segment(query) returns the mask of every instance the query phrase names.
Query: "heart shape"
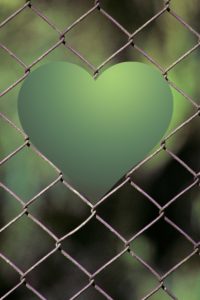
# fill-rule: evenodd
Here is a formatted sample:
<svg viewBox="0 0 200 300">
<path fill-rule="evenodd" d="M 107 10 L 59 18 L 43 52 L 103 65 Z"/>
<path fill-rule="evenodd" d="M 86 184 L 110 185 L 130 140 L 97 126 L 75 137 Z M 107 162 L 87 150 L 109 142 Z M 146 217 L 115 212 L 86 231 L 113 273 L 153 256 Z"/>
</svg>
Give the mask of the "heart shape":
<svg viewBox="0 0 200 300">
<path fill-rule="evenodd" d="M 18 110 L 20 121 L 24 130 L 30 138 L 31 142 L 49 159 L 61 170 L 70 184 L 90 200 L 98 200 L 110 190 L 118 180 L 147 155 L 163 136 L 171 120 L 173 109 L 173 97 L 170 87 L 159 72 L 152 67 L 138 62 L 128 62 L 116 64 L 108 69 L 95 80 L 85 70 L 78 66 L 67 62 L 53 62 L 42 66 L 32 72 L 24 82 L 19 93 L 18 102 Z"/>
</svg>

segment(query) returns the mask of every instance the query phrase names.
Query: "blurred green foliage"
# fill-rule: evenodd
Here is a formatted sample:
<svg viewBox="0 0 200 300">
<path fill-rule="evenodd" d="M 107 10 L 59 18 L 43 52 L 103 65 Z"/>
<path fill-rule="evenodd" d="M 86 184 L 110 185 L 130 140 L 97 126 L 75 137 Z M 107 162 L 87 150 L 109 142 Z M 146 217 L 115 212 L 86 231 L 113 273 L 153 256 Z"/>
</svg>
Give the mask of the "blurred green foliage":
<svg viewBox="0 0 200 300">
<path fill-rule="evenodd" d="M 57 33 L 28 7 L 0 30 L 0 42 L 16 54 L 26 65 L 30 64 L 57 42 L 59 37 Z M 166 12 L 150 24 L 135 37 L 134 42 L 151 56 L 165 69 L 198 42 L 197 37 Z M 66 35 L 66 43 L 75 48 L 96 67 L 126 43 L 127 39 L 114 25 L 97 11 L 95 11 Z M 57 185 L 41 196 L 29 208 L 30 212 L 44 223 L 60 237 L 82 222 L 89 214 L 89 209 L 74 195 L 59 182 Z M 57 177 L 50 166 L 35 154 L 31 148 L 26 147 L 1 167 L 1 181 L 26 202 Z M 24 271 L 54 247 L 52 239 L 24 215 L 23 217 L 0 234 L 0 252 L 4 253 Z M 160 272 L 166 271 L 193 250 L 191 244 L 166 224 L 160 222 L 132 243 L 133 250 Z M 108 200 L 99 210 L 102 217 L 127 238 L 129 238 L 156 217 L 157 210 L 137 192 L 132 188 L 125 186 Z M 134 174 L 134 179 L 140 185 L 162 205 L 188 185 L 194 179 L 164 151 Z M 97 280 L 114 299 L 139 299 L 159 284 L 153 276 L 129 255 L 125 254 L 115 263 L 103 272 Z M 64 247 L 87 268 L 93 272 L 122 249 L 123 245 L 115 237 L 96 221 L 92 221 L 78 233 L 66 240 Z M 84 283 L 81 273 L 68 262 L 55 256 L 30 273 L 30 282 L 49 299 L 65 299 L 73 295 Z M 148 1 L 134 0 L 115 1 L 101 0 L 101 6 L 131 32 L 137 29 L 163 7 L 163 1 L 157 0 Z M 199 240 L 200 221 L 200 206 L 198 189 L 194 188 L 177 200 L 167 212 L 168 216 L 196 240 Z M 52 20 L 60 30 L 63 30 L 94 5 L 92 0 L 41 1 L 33 0 L 33 4 Z M 200 276 L 199 259 L 194 257 L 166 280 L 168 286 L 180 300 L 200 300 Z M 167 142 L 171 151 L 175 153 L 197 172 L 200 167 L 199 145 L 199 121 L 193 121 Z M 199 91 L 199 48 L 169 71 L 168 78 L 198 103 Z M 0 49 L 0 90 L 5 89 L 24 74 L 24 69 L 2 49 Z M 200 11 L 198 0 L 171 0 L 171 7 L 198 32 Z M 23 143 L 23 138 L 5 122 L 1 120 L 0 158 L 2 159 Z M 174 98 L 174 115 L 168 133 L 173 130 L 195 112 L 194 106 L 173 88 Z M 21 212 L 21 205 L 1 189 L 0 200 L 0 225 L 3 226 Z M 21 83 L 1 98 L 1 111 L 20 127 L 17 111 L 17 96 Z M 61 45 L 33 67 L 33 70 L 40 65 L 52 60 L 65 60 L 87 67 L 84 63 L 71 52 Z M 19 279 L 14 271 L 6 264 L 0 261 L 0 296 L 17 283 Z M 134 60 L 149 63 L 147 59 L 137 52 L 133 47 L 130 47 L 114 58 L 105 68 L 120 61 Z M 23 0 L 0 0 L 0 23 L 23 4 Z M 23 289 L 19 289 L 8 299 L 37 299 Z M 79 299 L 103 299 L 91 289 Z M 154 300 L 170 299 L 162 290 L 148 299 Z"/>
</svg>

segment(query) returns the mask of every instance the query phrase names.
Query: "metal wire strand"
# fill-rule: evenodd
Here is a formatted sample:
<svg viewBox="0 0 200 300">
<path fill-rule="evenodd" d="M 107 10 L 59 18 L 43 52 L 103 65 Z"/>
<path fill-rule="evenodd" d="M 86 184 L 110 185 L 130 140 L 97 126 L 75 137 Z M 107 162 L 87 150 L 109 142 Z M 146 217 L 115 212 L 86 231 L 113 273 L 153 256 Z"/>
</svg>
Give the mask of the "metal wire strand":
<svg viewBox="0 0 200 300">
<path fill-rule="evenodd" d="M 3 295 L 0 295 L 0 299 L 7 299 L 13 293 L 23 285 L 26 288 L 32 293 L 35 299 L 39 299 L 46 300 L 41 291 L 32 285 L 28 280 L 28 275 L 36 269 L 50 257 L 56 253 L 61 255 L 87 277 L 88 282 L 69 299 L 77 299 L 89 289 L 93 288 L 98 293 L 105 299 L 113 300 L 112 295 L 109 295 L 104 288 L 97 283 L 96 277 L 126 253 L 133 259 L 138 261 L 157 281 L 157 285 L 145 295 L 141 300 L 150 299 L 151 296 L 161 290 L 165 292 L 169 299 L 177 299 L 176 295 L 166 286 L 165 280 L 179 268 L 194 256 L 199 254 L 199 248 L 200 242 L 195 240 L 172 220 L 168 216 L 167 209 L 181 198 L 185 194 L 196 186 L 199 186 L 199 170 L 194 170 L 167 146 L 166 142 L 200 116 L 200 112 L 199 105 L 191 96 L 186 94 L 176 83 L 168 80 L 169 84 L 189 102 L 196 112 L 188 119 L 183 122 L 168 135 L 162 142 L 160 147 L 133 168 L 129 173 L 125 175 L 124 181 L 121 183 L 95 204 L 93 204 L 76 190 L 62 177 L 62 173 L 58 168 L 33 146 L 24 132 L 20 129 L 6 116 L 2 113 L 0 113 L 1 120 L 8 126 L 12 127 L 19 136 L 25 138 L 21 145 L 1 159 L 0 165 L 5 165 L 11 159 L 26 147 L 30 147 L 37 156 L 46 161 L 55 173 L 55 179 L 25 203 L 21 197 L 3 183 L 0 183 L 0 188 L 10 195 L 21 207 L 21 212 L 8 222 L 0 229 L 0 233 L 16 223 L 20 219 L 25 217 L 30 220 L 52 240 L 52 248 L 25 271 L 23 271 L 7 256 L 0 252 L 0 259 L 10 266 L 18 277 L 18 282 Z M 164 6 L 149 19 L 132 33 L 125 28 L 110 14 L 101 6 L 101 1 L 95 0 L 89 10 L 63 30 L 59 29 L 57 25 L 30 1 L 28 1 L 0 23 L 0 30 L 3 30 L 7 23 L 14 21 L 16 17 L 26 10 L 31 10 L 36 16 L 44 21 L 53 30 L 57 33 L 58 39 L 51 47 L 37 58 L 28 66 L 10 49 L 4 45 L 0 44 L 1 49 L 7 53 L 24 71 L 24 74 L 4 90 L 0 94 L 1 97 L 11 92 L 14 87 L 24 80 L 29 74 L 32 68 L 51 53 L 60 47 L 66 47 L 77 58 L 91 69 L 95 77 L 101 70 L 105 66 L 118 55 L 123 52 L 129 47 L 131 47 L 145 58 L 161 72 L 166 79 L 168 73 L 196 50 L 199 49 L 199 40 L 200 34 L 189 24 L 171 9 L 171 1 L 167 0 L 164 1 Z M 169 66 L 165 69 L 152 57 L 137 45 L 133 40 L 140 33 L 153 22 L 165 14 L 169 14 L 184 27 L 194 36 L 198 39 L 197 43 Z M 96 10 L 119 29 L 126 39 L 126 42 L 115 52 L 97 67 L 96 67 L 81 54 L 78 50 L 74 48 L 65 41 L 65 37 L 71 29 L 79 25 L 82 21 L 87 19 Z M 192 248 L 191 252 L 168 270 L 165 274 L 161 275 L 132 248 L 131 243 L 161 220 L 165 221 L 171 228 L 179 233 L 183 238 L 189 242 Z M 69 189 L 80 199 L 81 203 L 89 210 L 89 214 L 76 227 L 60 236 L 58 236 L 43 222 L 30 212 L 30 207 L 37 201 L 39 201 L 39 197 L 55 187 L 60 181 L 65 189 Z M 99 214 L 99 209 L 106 201 L 110 201 L 112 195 L 122 188 L 125 185 L 129 185 L 143 196 L 147 202 L 155 208 L 156 214 L 154 219 L 137 232 L 132 235 L 128 240 L 106 220 Z M 191 177 L 191 182 L 172 198 L 163 206 L 146 191 L 135 182 L 133 178 L 136 171 L 142 167 L 156 156 L 163 151 L 179 164 Z M 64 249 L 63 244 L 67 239 L 75 234 L 93 220 L 95 220 L 120 241 L 121 248 L 114 256 L 99 267 L 93 274 L 86 269 L 75 257 L 73 257 Z"/>
</svg>

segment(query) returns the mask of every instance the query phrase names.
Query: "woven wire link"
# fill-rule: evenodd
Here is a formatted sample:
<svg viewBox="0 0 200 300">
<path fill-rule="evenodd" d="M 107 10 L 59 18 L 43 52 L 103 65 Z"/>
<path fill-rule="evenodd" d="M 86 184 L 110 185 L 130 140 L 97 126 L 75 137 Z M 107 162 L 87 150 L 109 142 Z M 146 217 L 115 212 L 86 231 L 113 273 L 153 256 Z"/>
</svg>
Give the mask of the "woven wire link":
<svg viewBox="0 0 200 300">
<path fill-rule="evenodd" d="M 24 272 L 10 259 L 0 252 L 0 258 L 14 270 L 19 276 L 19 282 L 4 294 L 0 299 L 6 299 L 15 291 L 23 285 L 39 299 L 45 300 L 46 299 L 39 290 L 35 289 L 27 280 L 27 275 L 29 274 L 57 251 L 68 260 L 87 276 L 88 282 L 82 289 L 77 291 L 70 299 L 76 299 L 80 296 L 88 289 L 92 287 L 106 299 L 114 299 L 105 291 L 103 286 L 99 286 L 96 281 L 96 276 L 111 265 L 125 253 L 127 253 L 136 260 L 147 270 L 152 274 L 157 281 L 157 285 L 154 289 L 149 291 L 141 300 L 149 299 L 153 295 L 162 289 L 168 295 L 170 299 L 177 299 L 176 295 L 166 287 L 165 279 L 194 256 L 199 254 L 199 241 L 196 241 L 190 236 L 167 216 L 166 209 L 179 199 L 182 195 L 191 189 L 195 186 L 199 186 L 200 172 L 193 171 L 187 164 L 168 148 L 167 141 L 195 119 L 199 118 L 200 114 L 200 108 L 196 101 L 188 95 L 173 82 L 168 79 L 168 72 L 187 57 L 200 46 L 199 39 L 200 35 L 186 22 L 171 9 L 170 4 L 171 1 L 164 1 L 162 9 L 140 27 L 133 32 L 129 32 L 101 6 L 101 1 L 96 0 L 89 10 L 86 12 L 63 31 L 62 31 L 29 0 L 21 7 L 0 24 L 0 29 L 3 29 L 6 24 L 12 21 L 25 10 L 31 10 L 38 18 L 42 18 L 58 35 L 58 39 L 56 43 L 28 66 L 14 53 L 4 45 L 0 43 L 0 47 L 16 61 L 25 73 L 0 94 L 2 98 L 27 77 L 33 67 L 61 45 L 65 47 L 69 50 L 90 68 L 93 74 L 94 78 L 98 75 L 102 68 L 108 64 L 115 57 L 130 47 L 134 48 L 161 72 L 171 87 L 187 99 L 196 111 L 178 127 L 163 139 L 158 149 L 134 167 L 129 173 L 124 176 L 124 180 L 108 194 L 101 199 L 95 204 L 93 204 L 70 185 L 63 177 L 61 171 L 32 145 L 25 133 L 20 130 L 15 124 L 2 113 L 0 113 L 1 119 L 16 130 L 16 134 L 21 135 L 25 141 L 19 147 L 2 159 L 0 165 L 4 165 L 9 160 L 19 152 L 26 147 L 31 147 L 36 154 L 50 164 L 55 172 L 56 178 L 48 185 L 26 203 L 12 190 L 2 183 L 0 183 L 3 190 L 14 198 L 21 206 L 21 212 L 14 218 L 0 229 L 0 233 L 24 216 L 30 219 L 44 231 L 45 231 L 54 242 L 54 248 Z M 143 30 L 163 14 L 169 14 L 196 37 L 196 45 L 190 49 L 165 69 L 134 42 L 135 36 Z M 80 53 L 65 41 L 65 35 L 95 11 L 97 11 L 112 22 L 124 35 L 127 39 L 125 44 L 97 67 L 90 62 Z M 175 265 L 163 275 L 161 275 L 132 249 L 131 242 L 144 233 L 162 219 L 176 231 L 180 233 L 192 246 L 193 250 L 190 254 Z M 42 222 L 37 219 L 33 214 L 29 212 L 29 208 L 39 197 L 60 182 L 78 196 L 85 206 L 88 207 L 90 212 L 85 220 L 71 231 L 62 236 L 57 236 Z M 157 211 L 157 217 L 128 240 L 124 237 L 106 221 L 104 220 L 98 212 L 98 208 L 107 201 L 110 196 L 118 190 L 122 188 L 125 184 L 130 184 L 133 188 L 143 195 L 145 199 L 153 205 Z M 174 160 L 176 160 L 186 171 L 190 173 L 193 180 L 191 184 L 185 188 L 162 206 L 133 180 L 134 173 L 159 153 L 164 151 Z M 63 249 L 62 245 L 63 241 L 77 232 L 93 219 L 96 219 L 122 243 L 122 249 L 118 254 L 104 264 L 93 273 L 84 268 L 83 265 Z"/>
</svg>

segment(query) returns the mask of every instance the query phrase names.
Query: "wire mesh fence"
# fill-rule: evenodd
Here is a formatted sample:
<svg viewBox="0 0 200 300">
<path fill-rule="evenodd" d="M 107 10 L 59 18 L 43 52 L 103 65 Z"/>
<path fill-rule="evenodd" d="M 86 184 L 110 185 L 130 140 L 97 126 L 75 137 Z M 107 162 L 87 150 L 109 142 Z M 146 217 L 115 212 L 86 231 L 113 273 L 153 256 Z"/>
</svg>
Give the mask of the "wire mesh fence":
<svg viewBox="0 0 200 300">
<path fill-rule="evenodd" d="M 28 1 L 4 20 L 0 25 L 1 32 L 7 24 L 11 22 L 15 22 L 15 18 L 20 15 L 25 11 L 29 10 L 36 15 L 38 19 L 42 18 L 46 23 L 50 27 L 54 30 L 57 35 L 57 42 L 28 65 L 23 62 L 13 51 L 3 44 L 0 44 L 1 49 L 7 53 L 22 69 L 24 73 L 14 82 L 4 89 L 1 93 L 2 100 L 9 93 L 27 77 L 35 65 L 36 65 L 51 53 L 61 46 L 66 48 L 90 69 L 94 78 L 116 57 L 122 53 L 128 48 L 132 48 L 143 56 L 160 71 L 170 86 L 186 99 L 194 111 L 188 118 L 166 136 L 162 141 L 159 148 L 157 149 L 132 169 L 114 189 L 96 203 L 92 203 L 77 191 L 64 179 L 61 171 L 31 144 L 28 136 L 8 117 L 3 113 L 0 114 L 2 122 L 6 123 L 15 130 L 15 134 L 23 137 L 23 143 L 2 159 L 0 163 L 2 167 L 26 147 L 31 148 L 35 154 L 48 163 L 56 176 L 52 181 L 36 194 L 27 201 L 25 201 L 3 182 L 1 184 L 1 189 L 13 199 L 21 205 L 21 212 L 0 228 L 0 234 L 4 233 L 10 227 L 14 226 L 23 216 L 34 222 L 39 229 L 47 234 L 55 245 L 42 257 L 24 271 L 5 253 L 0 251 L 0 259 L 10 266 L 18 276 L 18 282 L 12 287 L 4 293 L 0 295 L 0 299 L 12 299 L 10 297 L 23 286 L 31 292 L 36 299 L 48 299 L 41 290 L 29 282 L 29 275 L 48 259 L 57 253 L 73 264 L 87 279 L 87 283 L 82 285 L 80 289 L 75 287 L 76 292 L 69 297 L 62 295 L 63 299 L 84 299 L 83 296 L 89 289 L 94 289 L 104 299 L 114 299 L 113 297 L 102 284 L 99 284 L 96 278 L 118 260 L 126 253 L 143 267 L 155 278 L 156 285 L 145 294 L 141 299 L 149 299 L 161 290 L 167 295 L 169 299 L 179 299 L 166 283 L 167 278 L 194 257 L 199 255 L 199 241 L 195 240 L 191 235 L 168 216 L 167 209 L 174 205 L 182 196 L 195 187 L 199 187 L 200 174 L 199 170 L 194 170 L 190 166 L 168 147 L 168 142 L 181 131 L 185 131 L 187 126 L 198 119 L 200 115 L 200 106 L 191 96 L 187 94 L 174 82 L 168 79 L 169 72 L 193 53 L 200 45 L 199 40 L 200 34 L 195 30 L 171 8 L 171 1 L 163 1 L 160 10 L 133 32 L 130 32 L 125 28 L 109 13 L 104 8 L 100 1 L 97 0 L 91 3 L 91 8 L 77 19 L 64 30 L 60 30 L 34 3 L 34 1 Z M 75 48 L 69 45 L 66 36 L 72 29 L 81 24 L 82 21 L 86 19 L 95 11 L 101 14 L 120 30 L 126 39 L 125 44 L 104 61 L 97 67 L 93 65 L 90 61 Z M 135 37 L 141 33 L 155 21 L 166 14 L 168 14 L 172 17 L 194 36 L 196 40 L 196 44 L 175 61 L 166 68 L 162 67 L 157 61 L 136 44 Z M 169 269 L 162 274 L 153 266 L 142 257 L 130 244 L 161 220 L 165 221 L 173 230 L 177 232 L 191 244 L 192 250 Z M 31 212 L 31 207 L 35 202 L 40 201 L 39 198 L 50 190 L 55 188 L 59 184 L 68 189 L 80 199 L 80 204 L 88 208 L 88 216 L 80 223 L 71 230 L 66 232 L 61 236 L 54 233 L 45 222 L 41 220 Z M 149 204 L 154 208 L 156 215 L 148 224 L 128 238 L 124 237 L 108 220 L 101 216 L 100 209 L 104 204 L 112 200 L 112 196 L 126 185 L 128 185 L 142 195 Z M 135 182 L 134 175 L 138 170 L 145 167 L 147 163 L 163 152 L 178 163 L 190 176 L 191 182 L 163 205 L 162 205 L 143 188 Z M 121 250 L 104 263 L 93 272 L 89 271 L 80 260 L 68 253 L 63 244 L 67 240 L 81 230 L 94 219 L 103 226 L 105 230 L 110 232 L 121 243 Z M 121 214 L 120 210 L 117 214 Z M 131 295 L 129 299 L 133 299 Z"/>
</svg>

